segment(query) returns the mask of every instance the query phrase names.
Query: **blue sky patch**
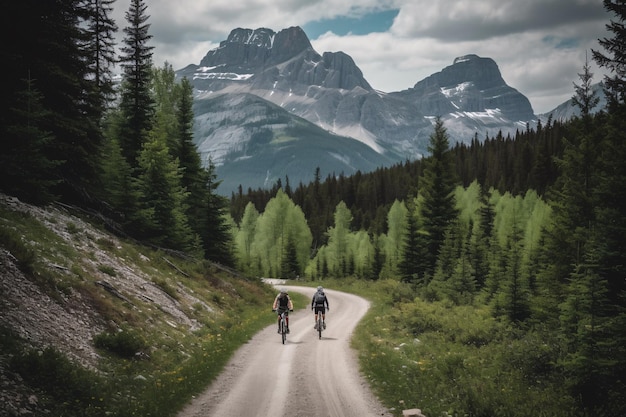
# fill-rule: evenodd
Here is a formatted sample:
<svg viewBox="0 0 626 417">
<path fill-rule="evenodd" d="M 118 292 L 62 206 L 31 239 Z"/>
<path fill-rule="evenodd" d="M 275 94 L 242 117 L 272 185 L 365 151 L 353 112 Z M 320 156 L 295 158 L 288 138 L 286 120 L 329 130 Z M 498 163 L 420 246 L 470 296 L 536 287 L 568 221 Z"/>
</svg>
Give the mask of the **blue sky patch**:
<svg viewBox="0 0 626 417">
<path fill-rule="evenodd" d="M 580 40 L 576 38 L 571 37 L 567 38 L 563 38 L 554 36 L 546 36 L 543 38 L 543 42 L 552 45 L 557 49 L 569 49 L 578 48 L 580 44 Z"/>
<path fill-rule="evenodd" d="M 316 39 L 321 35 L 329 31 L 341 36 L 351 33 L 354 35 L 364 35 L 374 32 L 386 32 L 391 26 L 395 18 L 399 13 L 399 9 L 393 9 L 365 14 L 365 15 L 358 17 L 340 16 L 336 18 L 310 22 L 302 26 L 309 39 Z"/>
</svg>

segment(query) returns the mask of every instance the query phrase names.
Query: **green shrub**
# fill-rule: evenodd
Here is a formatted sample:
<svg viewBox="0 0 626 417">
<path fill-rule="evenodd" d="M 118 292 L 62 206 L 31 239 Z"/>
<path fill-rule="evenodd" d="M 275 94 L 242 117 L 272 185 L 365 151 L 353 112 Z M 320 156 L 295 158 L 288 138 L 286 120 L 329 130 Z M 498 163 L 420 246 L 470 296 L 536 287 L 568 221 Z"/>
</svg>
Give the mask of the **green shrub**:
<svg viewBox="0 0 626 417">
<path fill-rule="evenodd" d="M 18 263 L 18 267 L 25 273 L 31 274 L 33 272 L 36 255 L 35 251 L 23 242 L 19 233 L 14 230 L 0 226 L 0 245 L 9 251 L 16 259 Z"/>
<path fill-rule="evenodd" d="M 106 350 L 114 354 L 124 358 L 132 358 L 136 356 L 136 354 L 146 350 L 147 346 L 146 342 L 144 340 L 137 332 L 128 330 L 120 330 L 120 331 L 112 333 L 105 332 L 95 336 L 94 339 L 94 345 L 98 348 Z"/>
</svg>

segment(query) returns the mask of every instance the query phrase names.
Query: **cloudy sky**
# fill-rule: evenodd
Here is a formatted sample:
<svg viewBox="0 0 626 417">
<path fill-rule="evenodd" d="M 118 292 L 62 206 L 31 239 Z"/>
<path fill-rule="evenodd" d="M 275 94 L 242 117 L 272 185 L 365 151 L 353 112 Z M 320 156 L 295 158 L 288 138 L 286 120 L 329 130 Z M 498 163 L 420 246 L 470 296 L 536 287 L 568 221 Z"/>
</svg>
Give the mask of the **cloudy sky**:
<svg viewBox="0 0 626 417">
<path fill-rule="evenodd" d="M 605 26 L 613 17 L 602 8 L 602 0 L 283 0 L 145 0 L 154 50 L 154 64 L 161 67 L 167 61 L 177 70 L 191 63 L 196 64 L 235 28 L 269 28 L 277 32 L 292 26 L 302 26 L 317 53 L 343 51 L 353 58 L 372 87 L 386 92 L 403 90 L 452 63 L 455 57 L 471 54 L 492 58 L 498 65 L 506 83 L 528 97 L 536 114 L 549 111 L 573 95 L 573 83 L 580 83 L 579 75 L 588 55 L 595 82 L 600 81 L 605 73 L 591 59 L 590 49 L 602 50 L 598 43 L 599 38 L 611 37 Z M 116 0 L 114 16 L 121 31 L 128 24 L 124 18 L 130 0 Z"/>
</svg>

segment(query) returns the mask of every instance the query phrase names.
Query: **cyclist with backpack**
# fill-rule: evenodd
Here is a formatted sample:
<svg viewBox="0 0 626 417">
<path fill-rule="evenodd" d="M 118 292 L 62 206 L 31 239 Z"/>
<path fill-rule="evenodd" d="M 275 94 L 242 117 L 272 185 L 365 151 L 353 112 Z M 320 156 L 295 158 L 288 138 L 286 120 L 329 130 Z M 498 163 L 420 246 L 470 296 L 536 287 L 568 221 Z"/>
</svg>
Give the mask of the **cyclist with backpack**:
<svg viewBox="0 0 626 417">
<path fill-rule="evenodd" d="M 311 308 L 314 312 L 315 322 L 314 329 L 317 329 L 318 314 L 322 314 L 322 320 L 323 328 L 326 329 L 325 318 L 325 313 L 329 308 L 328 300 L 325 294 L 322 286 L 318 286 L 315 294 L 313 295 L 311 303 Z"/>
<path fill-rule="evenodd" d="M 282 288 L 276 297 L 273 304 L 272 311 L 277 312 L 278 324 L 278 333 L 280 333 L 280 314 L 285 311 L 285 317 L 287 328 L 287 333 L 289 333 L 289 311 L 293 311 L 293 304 L 290 298 L 286 289 Z"/>
</svg>

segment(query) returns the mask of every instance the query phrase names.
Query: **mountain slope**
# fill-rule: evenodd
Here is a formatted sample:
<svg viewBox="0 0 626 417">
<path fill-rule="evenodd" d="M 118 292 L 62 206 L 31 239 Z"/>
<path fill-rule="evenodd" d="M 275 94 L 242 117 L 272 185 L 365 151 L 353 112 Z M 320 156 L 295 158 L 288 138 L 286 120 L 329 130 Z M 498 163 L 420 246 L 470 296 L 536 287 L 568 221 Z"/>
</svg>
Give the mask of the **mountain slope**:
<svg viewBox="0 0 626 417">
<path fill-rule="evenodd" d="M 318 167 L 325 174 L 352 174 L 359 170 L 371 171 L 381 166 L 389 165 L 394 161 L 359 141 L 346 137 L 335 135 L 307 121 L 288 112 L 282 108 L 251 94 L 243 93 L 223 95 L 210 95 L 195 100 L 194 109 L 197 115 L 194 129 L 206 138 L 198 147 L 206 165 L 210 156 L 215 164 L 218 176 L 222 182 L 218 190 L 227 195 L 242 185 L 243 189 L 270 188 L 279 180 L 289 179 L 292 185 L 309 182 Z"/>
<path fill-rule="evenodd" d="M 486 134 L 513 133 L 535 118 L 528 99 L 504 82 L 495 61 L 471 55 L 458 58 L 449 66 L 403 91 L 386 93 L 373 89 L 351 57 L 342 52 L 317 53 L 300 27 L 292 27 L 276 33 L 270 29 L 236 29 L 215 49 L 208 52 L 198 65 L 190 65 L 176 73 L 191 80 L 196 92 L 196 140 L 205 160 L 211 156 L 221 172 L 238 178 L 226 178 L 221 191 L 228 194 L 239 180 L 244 188 L 257 186 L 259 178 L 246 176 L 253 173 L 270 172 L 311 180 L 314 171 L 306 164 L 307 173 L 303 173 L 301 164 L 284 164 L 276 170 L 272 165 L 276 159 L 268 158 L 262 147 L 253 147 L 260 154 L 246 153 L 248 175 L 242 173 L 240 150 L 253 138 L 248 123 L 274 125 L 254 110 L 250 110 L 253 123 L 242 116 L 243 102 L 231 106 L 234 97 L 253 96 L 279 107 L 292 115 L 308 121 L 335 136 L 325 136 L 330 143 L 311 137 L 299 137 L 302 141 L 292 143 L 293 149 L 306 144 L 306 155 L 321 162 L 328 153 L 326 146 L 337 146 L 336 157 L 326 161 L 322 175 L 344 172 L 349 173 L 346 169 L 366 171 L 378 166 L 421 158 L 426 152 L 435 116 L 443 117 L 452 142 L 469 142 L 476 135 L 482 139 Z M 382 157 L 344 154 L 345 136 L 360 141 Z M 218 100 L 224 102 L 219 114 L 207 109 L 214 109 Z M 220 120 L 220 128 L 216 129 L 211 119 Z M 265 176 L 270 186 L 275 176 Z M 254 101 L 255 109 L 262 105 L 260 101 Z M 304 154 L 295 151 L 296 159 Z M 230 111 L 238 115 L 227 116 Z"/>
</svg>

